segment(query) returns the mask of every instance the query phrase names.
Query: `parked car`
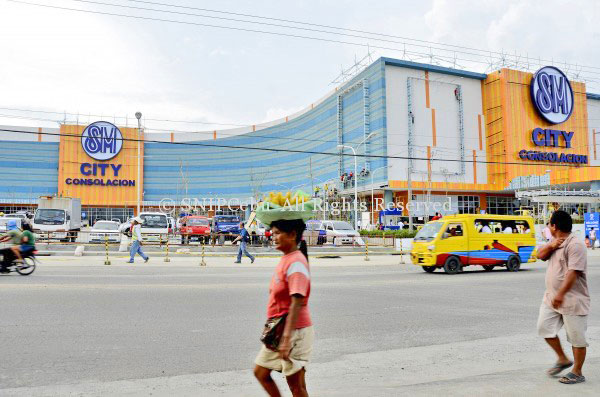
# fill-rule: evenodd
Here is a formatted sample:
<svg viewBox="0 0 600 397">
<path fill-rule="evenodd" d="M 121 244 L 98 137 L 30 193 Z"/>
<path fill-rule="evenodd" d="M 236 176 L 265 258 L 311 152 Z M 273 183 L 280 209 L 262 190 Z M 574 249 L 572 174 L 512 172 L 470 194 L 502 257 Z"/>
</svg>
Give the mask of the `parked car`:
<svg viewBox="0 0 600 397">
<path fill-rule="evenodd" d="M 306 227 L 305 238 L 308 244 L 315 244 L 320 245 L 324 244 L 327 240 L 327 234 L 322 220 L 308 220 L 306 223 Z"/>
<path fill-rule="evenodd" d="M 121 235 L 119 229 L 120 225 L 117 221 L 100 220 L 96 221 L 90 231 L 89 238 L 89 242 L 98 242 L 102 243 L 106 241 L 110 243 L 121 242 Z"/>
<path fill-rule="evenodd" d="M 119 228 L 119 232 L 128 236 L 128 237 L 132 237 L 131 236 L 130 230 L 132 222 L 132 218 L 128 218 L 126 222 L 120 224 Z"/>
<path fill-rule="evenodd" d="M 182 218 L 180 231 L 181 237 L 181 244 L 187 244 L 191 241 L 197 241 L 207 243 L 210 238 L 211 230 L 209 220 L 206 216 L 187 216 Z"/>
<path fill-rule="evenodd" d="M 327 242 L 330 242 L 334 244 L 351 244 L 364 245 L 364 242 L 357 231 L 347 222 L 343 221 L 322 221 L 326 231 Z"/>
<path fill-rule="evenodd" d="M 17 212 L 9 214 L 5 214 L 4 216 L 13 218 L 17 217 L 21 219 L 22 219 L 23 222 L 27 222 L 31 224 L 32 218 L 33 220 L 33 215 L 31 212 L 25 211 L 17 211 Z"/>
<path fill-rule="evenodd" d="M 14 220 L 17 224 L 17 228 L 21 229 L 22 223 L 22 222 L 21 218 L 15 218 L 8 216 L 3 216 L 5 217 L 0 217 L 0 232 L 4 233 L 5 232 L 7 231 L 7 224 L 10 220 Z"/>
</svg>

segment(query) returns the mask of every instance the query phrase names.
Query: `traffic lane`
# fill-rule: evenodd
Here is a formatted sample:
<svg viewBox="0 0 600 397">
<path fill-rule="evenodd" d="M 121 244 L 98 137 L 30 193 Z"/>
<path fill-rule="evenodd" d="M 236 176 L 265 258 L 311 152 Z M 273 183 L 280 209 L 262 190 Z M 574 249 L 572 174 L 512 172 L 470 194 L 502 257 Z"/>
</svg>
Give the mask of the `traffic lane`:
<svg viewBox="0 0 600 397">
<path fill-rule="evenodd" d="M 114 288 L 118 277 L 105 277 L 91 289 L 80 283 L 76 288 L 60 288 L 77 282 L 72 267 L 64 276 L 48 275 L 45 287 L 2 288 L 2 301 L 18 303 L 2 306 L 3 333 L 7 338 L 0 378 L 3 387 L 40 385 L 88 380 L 114 380 L 249 368 L 259 347 L 258 336 L 264 317 L 270 269 L 210 269 L 212 277 L 207 277 L 208 272 L 199 273 L 191 285 L 174 282 L 191 276 L 182 269 L 180 275 L 160 274 L 166 268 L 146 268 L 142 276 L 120 281 L 125 288 Z M 313 268 L 313 291 L 311 307 L 317 330 L 315 361 L 331 360 L 347 353 L 374 351 L 522 333 L 534 329 L 543 286 L 543 268 L 515 273 L 500 271 L 490 273 L 470 272 L 454 276 L 401 271 L 395 268 L 371 268 Z M 104 273 L 104 269 L 86 269 L 81 276 Z M 27 282 L 35 279 L 14 277 L 10 280 Z M 590 274 L 590 282 L 598 282 L 598 274 Z M 39 376 L 21 376 L 32 371 Z M 126 268 L 123 275 L 132 274 Z"/>
</svg>

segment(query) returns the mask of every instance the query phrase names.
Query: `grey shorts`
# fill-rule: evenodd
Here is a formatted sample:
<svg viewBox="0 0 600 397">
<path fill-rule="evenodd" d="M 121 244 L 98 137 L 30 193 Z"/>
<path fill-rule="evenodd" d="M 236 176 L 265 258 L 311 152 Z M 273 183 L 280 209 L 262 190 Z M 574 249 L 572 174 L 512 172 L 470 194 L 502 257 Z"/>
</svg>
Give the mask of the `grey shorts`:
<svg viewBox="0 0 600 397">
<path fill-rule="evenodd" d="M 564 326 L 566 331 L 567 339 L 574 347 L 588 347 L 585 335 L 587 328 L 587 315 L 564 315 L 556 311 L 545 303 L 543 301 L 539 313 L 537 327 L 539 336 L 546 338 L 553 338 L 557 336 L 560 329 Z"/>
</svg>

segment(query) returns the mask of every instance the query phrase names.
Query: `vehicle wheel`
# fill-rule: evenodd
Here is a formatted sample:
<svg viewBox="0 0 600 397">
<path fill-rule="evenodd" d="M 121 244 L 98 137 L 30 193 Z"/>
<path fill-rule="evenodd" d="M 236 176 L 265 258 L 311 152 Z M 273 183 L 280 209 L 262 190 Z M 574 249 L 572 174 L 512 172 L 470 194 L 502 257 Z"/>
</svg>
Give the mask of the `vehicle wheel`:
<svg viewBox="0 0 600 397">
<path fill-rule="evenodd" d="M 493 265 L 484 265 L 483 268 L 486 272 L 489 272 L 493 270 L 495 266 Z"/>
<path fill-rule="evenodd" d="M 453 256 L 451 256 L 446 259 L 444 266 L 444 271 L 448 274 L 455 274 L 460 272 L 461 270 L 461 265 L 460 261 L 457 257 Z"/>
<path fill-rule="evenodd" d="M 77 232 L 73 232 L 72 234 L 71 232 L 71 242 L 74 243 L 76 242 L 78 234 Z"/>
<path fill-rule="evenodd" d="M 519 271 L 521 263 L 520 262 L 519 258 L 516 256 L 511 256 L 508 260 L 506 264 L 506 267 L 508 271 L 515 272 Z"/>
<path fill-rule="evenodd" d="M 36 267 L 35 261 L 31 258 L 24 258 L 24 263 L 16 265 L 16 270 L 19 274 L 24 276 L 29 275 L 33 273 Z"/>
<path fill-rule="evenodd" d="M 422 266 L 423 270 L 428 273 L 433 273 L 438 268 L 435 266 Z"/>
</svg>

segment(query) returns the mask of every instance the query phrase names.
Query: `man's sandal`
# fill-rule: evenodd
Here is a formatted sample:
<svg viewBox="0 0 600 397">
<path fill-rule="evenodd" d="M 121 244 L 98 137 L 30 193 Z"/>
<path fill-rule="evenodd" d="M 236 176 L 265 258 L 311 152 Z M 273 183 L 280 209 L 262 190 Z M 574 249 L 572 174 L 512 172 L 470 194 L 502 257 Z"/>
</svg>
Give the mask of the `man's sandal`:
<svg viewBox="0 0 600 397">
<path fill-rule="evenodd" d="M 555 376 L 557 375 L 564 370 L 572 366 L 574 364 L 571 362 L 563 364 L 557 363 L 551 368 L 546 371 L 549 376 Z"/>
<path fill-rule="evenodd" d="M 560 383 L 567 384 L 573 384 L 585 382 L 585 378 L 583 375 L 579 376 L 570 372 L 560 379 L 559 380 Z"/>
</svg>

